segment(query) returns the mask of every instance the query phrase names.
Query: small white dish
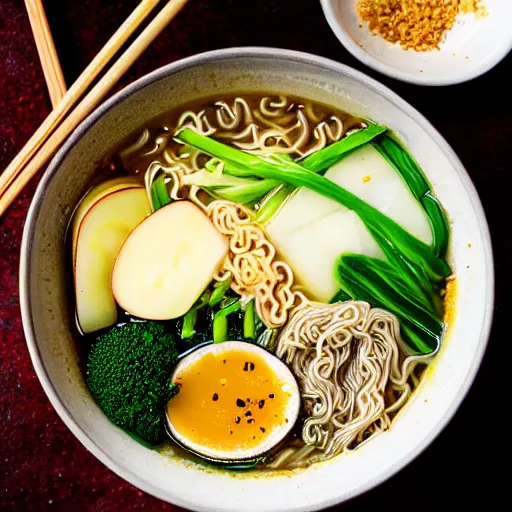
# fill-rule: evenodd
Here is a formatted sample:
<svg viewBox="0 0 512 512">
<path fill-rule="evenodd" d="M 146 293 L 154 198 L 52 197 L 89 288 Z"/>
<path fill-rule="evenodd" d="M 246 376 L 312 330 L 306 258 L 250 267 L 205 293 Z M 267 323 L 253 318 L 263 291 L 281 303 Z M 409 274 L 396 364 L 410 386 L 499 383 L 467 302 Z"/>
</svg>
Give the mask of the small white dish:
<svg viewBox="0 0 512 512">
<path fill-rule="evenodd" d="M 357 0 L 320 0 L 326 18 L 332 30 L 340 41 L 355 57 L 368 66 L 395 79 L 420 85 L 450 85 L 470 80 L 485 73 L 501 61 L 512 50 L 512 31 L 509 24 L 512 19 L 512 2 L 508 0 L 484 0 L 487 16 L 479 18 L 472 14 L 459 14 L 455 25 L 447 34 L 439 50 L 424 52 L 403 49 L 399 44 L 391 44 L 379 35 L 372 34 L 366 23 L 359 18 L 356 7 Z"/>
</svg>

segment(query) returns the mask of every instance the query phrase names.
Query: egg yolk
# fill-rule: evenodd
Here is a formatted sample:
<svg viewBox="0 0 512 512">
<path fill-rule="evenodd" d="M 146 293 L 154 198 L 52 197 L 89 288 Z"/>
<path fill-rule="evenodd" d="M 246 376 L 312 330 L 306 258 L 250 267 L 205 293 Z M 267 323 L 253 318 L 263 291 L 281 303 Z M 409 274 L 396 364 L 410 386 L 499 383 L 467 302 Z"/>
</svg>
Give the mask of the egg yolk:
<svg viewBox="0 0 512 512">
<path fill-rule="evenodd" d="M 253 448 L 264 442 L 274 429 L 289 422 L 285 412 L 292 393 L 288 384 L 281 382 L 264 358 L 256 354 L 240 350 L 221 353 L 207 353 L 174 376 L 174 382 L 180 385 L 180 393 L 168 403 L 168 415 L 176 431 L 185 438 L 197 444 L 228 452 Z"/>
</svg>

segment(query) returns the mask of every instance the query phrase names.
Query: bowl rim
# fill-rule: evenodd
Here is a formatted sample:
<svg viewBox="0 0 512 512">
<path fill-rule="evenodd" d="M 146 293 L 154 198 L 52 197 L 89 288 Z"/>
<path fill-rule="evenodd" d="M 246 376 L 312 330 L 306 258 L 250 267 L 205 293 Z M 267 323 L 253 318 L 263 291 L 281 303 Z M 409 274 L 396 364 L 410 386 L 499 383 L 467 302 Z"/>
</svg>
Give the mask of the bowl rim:
<svg viewBox="0 0 512 512">
<path fill-rule="evenodd" d="M 463 381 L 449 406 L 439 418 L 434 428 L 387 471 L 372 480 L 361 484 L 357 491 L 339 499 L 320 499 L 307 509 L 311 511 L 324 509 L 356 497 L 381 484 L 403 469 L 429 446 L 454 416 L 474 380 L 483 358 L 489 338 L 492 323 L 494 299 L 494 267 L 490 232 L 484 211 L 475 187 L 457 155 L 435 128 L 421 113 L 383 84 L 359 71 L 341 63 L 309 53 L 270 47 L 234 47 L 200 53 L 168 64 L 142 76 L 102 103 L 76 128 L 54 156 L 43 175 L 33 197 L 26 219 L 22 237 L 19 272 L 19 289 L 22 324 L 31 360 L 39 380 L 50 402 L 64 423 L 85 448 L 108 468 L 134 486 L 168 503 L 170 499 L 163 490 L 117 462 L 97 445 L 94 439 L 89 436 L 74 419 L 58 395 L 46 371 L 36 339 L 29 292 L 32 246 L 37 218 L 44 200 L 46 187 L 50 184 L 64 158 L 77 141 L 107 112 L 128 97 L 147 86 L 175 73 L 207 63 L 246 58 L 259 58 L 281 60 L 314 66 L 329 72 L 341 73 L 363 84 L 382 96 L 413 119 L 437 145 L 458 173 L 470 201 L 479 220 L 479 228 L 484 256 L 486 289 L 484 294 L 487 298 L 477 351 Z M 194 510 L 213 510 L 173 496 L 173 504 Z M 290 511 L 301 511 L 306 510 L 299 505 L 286 509 Z"/>
<path fill-rule="evenodd" d="M 342 24 L 337 21 L 333 5 L 335 0 L 320 0 L 323 13 L 333 33 L 344 47 L 356 58 L 361 62 L 371 68 L 379 72 L 392 78 L 417 85 L 430 86 L 442 86 L 453 85 L 465 82 L 481 76 L 491 70 L 497 65 L 509 54 L 512 49 L 512 31 L 508 46 L 504 43 L 499 51 L 494 52 L 494 57 L 486 61 L 485 65 L 473 68 L 452 76 L 439 77 L 426 75 L 421 76 L 405 71 L 399 69 L 382 62 L 368 53 L 356 43 L 342 26 Z"/>
</svg>

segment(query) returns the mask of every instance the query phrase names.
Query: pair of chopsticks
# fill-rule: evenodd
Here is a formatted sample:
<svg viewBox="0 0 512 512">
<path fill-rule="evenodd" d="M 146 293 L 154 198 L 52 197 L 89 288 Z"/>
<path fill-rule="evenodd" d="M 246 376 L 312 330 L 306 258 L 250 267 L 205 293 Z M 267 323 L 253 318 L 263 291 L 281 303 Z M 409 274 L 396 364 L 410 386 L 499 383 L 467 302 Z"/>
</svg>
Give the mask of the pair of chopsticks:
<svg viewBox="0 0 512 512">
<path fill-rule="evenodd" d="M 139 4 L 87 67 L 67 92 L 55 49 L 40 0 L 25 0 L 32 6 L 28 10 L 35 38 L 39 40 L 37 44 L 54 109 L 9 165 L 0 175 L 0 217 L 4 213 L 35 174 L 44 166 L 59 147 L 75 128 L 104 98 L 120 78 L 180 11 L 188 0 L 169 0 L 147 26 L 103 75 L 77 105 L 76 104 L 129 38 L 154 9 L 160 4 L 162 0 L 142 0 Z"/>
</svg>

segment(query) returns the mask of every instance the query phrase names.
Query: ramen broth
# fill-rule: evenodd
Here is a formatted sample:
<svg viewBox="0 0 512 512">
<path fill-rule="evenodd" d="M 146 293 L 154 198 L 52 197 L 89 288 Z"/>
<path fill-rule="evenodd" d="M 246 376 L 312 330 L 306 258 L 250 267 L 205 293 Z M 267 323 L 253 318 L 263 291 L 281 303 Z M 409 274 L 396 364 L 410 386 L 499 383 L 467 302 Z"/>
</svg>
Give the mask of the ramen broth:
<svg viewBox="0 0 512 512">
<path fill-rule="evenodd" d="M 87 385 L 99 406 L 114 424 L 151 448 L 170 442 L 181 456 L 227 468 L 295 469 L 344 454 L 392 427 L 393 419 L 410 398 L 442 342 L 445 282 L 452 272 L 445 260 L 449 231 L 445 214 L 420 168 L 394 135 L 376 123 L 310 100 L 267 93 L 242 93 L 204 98 L 179 106 L 140 128 L 104 158 L 75 214 L 66 237 L 76 306 L 77 342 Z M 218 347 L 227 342 L 240 342 L 240 349 L 223 356 Z M 249 358 L 243 347 L 249 345 L 260 351 Z M 130 304 L 128 313 L 118 304 Z"/>
</svg>

